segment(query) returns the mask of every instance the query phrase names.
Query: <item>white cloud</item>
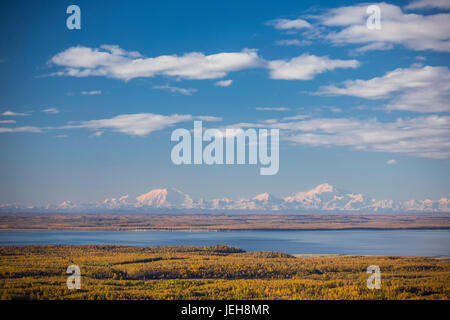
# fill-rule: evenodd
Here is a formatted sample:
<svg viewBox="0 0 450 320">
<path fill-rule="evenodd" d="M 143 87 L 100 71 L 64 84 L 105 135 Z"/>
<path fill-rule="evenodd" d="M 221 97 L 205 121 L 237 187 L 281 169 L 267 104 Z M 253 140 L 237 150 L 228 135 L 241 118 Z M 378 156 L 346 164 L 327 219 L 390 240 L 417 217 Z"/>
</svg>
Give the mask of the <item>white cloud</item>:
<svg viewBox="0 0 450 320">
<path fill-rule="evenodd" d="M 0 133 L 9 133 L 26 132 L 38 133 L 42 132 L 42 129 L 37 127 L 31 126 L 24 126 L 20 127 L 10 128 L 0 127 Z"/>
<path fill-rule="evenodd" d="M 1 114 L 3 116 L 29 116 L 29 114 L 27 113 L 21 113 L 10 111 L 6 111 Z"/>
<path fill-rule="evenodd" d="M 172 93 L 180 93 L 184 95 L 191 95 L 196 92 L 197 92 L 197 89 L 191 88 L 183 88 L 172 86 L 167 85 L 164 85 L 160 86 L 153 86 L 154 89 L 158 89 L 168 91 Z"/>
<path fill-rule="evenodd" d="M 353 53 L 359 54 L 364 53 L 368 51 L 379 50 L 389 50 L 393 48 L 393 46 L 391 43 L 379 42 L 374 42 L 372 43 L 371 43 L 362 47 L 360 47 L 354 50 Z"/>
<path fill-rule="evenodd" d="M 297 115 L 295 116 L 285 117 L 281 119 L 286 121 L 289 120 L 289 121 L 296 120 L 303 120 L 311 117 L 308 115 Z"/>
<path fill-rule="evenodd" d="M 137 114 L 124 114 L 116 116 L 112 118 L 86 121 L 78 123 L 74 123 L 58 128 L 61 129 L 86 128 L 94 130 L 109 129 L 113 131 L 136 136 L 146 136 L 152 132 L 165 129 L 179 123 L 197 119 L 207 121 L 220 121 L 221 118 L 206 116 L 193 116 L 188 114 L 186 115 L 175 114 L 167 116 L 158 114 L 146 113 L 141 113 Z"/>
<path fill-rule="evenodd" d="M 224 119 L 220 117 L 210 116 L 196 116 L 195 118 L 196 120 L 200 120 L 210 122 L 218 122 L 223 120 Z"/>
<path fill-rule="evenodd" d="M 403 69 L 399 68 L 389 72 L 381 77 L 377 77 L 367 80 L 352 80 L 343 82 L 340 86 L 331 85 L 321 87 L 318 94 L 333 95 L 347 95 L 371 99 L 378 99 L 393 98 L 386 106 L 387 110 L 404 110 L 423 113 L 438 112 L 450 112 L 450 73 L 447 67 L 439 67 L 425 66 L 423 67 L 415 67 Z"/>
<path fill-rule="evenodd" d="M 229 79 L 227 80 L 222 80 L 215 82 L 215 86 L 226 87 L 230 86 L 232 84 L 233 80 Z"/>
<path fill-rule="evenodd" d="M 138 52 L 136 51 L 131 51 L 131 52 L 121 49 L 118 45 L 103 45 L 99 48 L 106 50 L 110 52 L 114 55 L 119 56 L 123 56 L 133 58 L 139 58 L 143 56 Z"/>
<path fill-rule="evenodd" d="M 325 31 L 311 33 L 310 37 L 320 37 L 328 40 L 335 44 L 369 44 L 361 49 L 362 51 L 375 50 L 386 50 L 390 44 L 402 45 L 413 50 L 430 50 L 446 52 L 450 52 L 450 25 L 448 22 L 450 19 L 450 14 L 442 13 L 430 15 L 410 14 L 405 14 L 400 7 L 382 2 L 383 3 L 375 3 L 380 7 L 381 13 L 381 30 L 371 30 L 367 28 L 366 23 L 368 16 L 366 12 L 367 4 L 363 4 L 332 9 L 321 15 L 310 17 L 316 20 L 319 25 L 325 27 Z"/>
<path fill-rule="evenodd" d="M 284 39 L 276 41 L 276 44 L 282 46 L 308 46 L 312 44 L 312 41 L 307 40 L 303 40 L 301 41 L 297 39 Z"/>
<path fill-rule="evenodd" d="M 276 19 L 268 22 L 265 24 L 272 26 L 276 29 L 283 30 L 294 29 L 298 30 L 300 29 L 311 28 L 311 24 L 306 21 L 302 19 L 292 19 L 294 20 L 286 19 Z"/>
<path fill-rule="evenodd" d="M 55 114 L 59 113 L 59 110 L 56 108 L 46 108 L 48 109 L 43 109 L 42 112 L 50 114 Z"/>
<path fill-rule="evenodd" d="M 255 109 L 259 111 L 288 111 L 289 109 L 290 108 L 282 107 L 256 107 Z"/>
<path fill-rule="evenodd" d="M 102 93 L 102 91 L 100 90 L 93 90 L 89 91 L 81 91 L 81 94 L 84 95 L 101 95 Z"/>
<path fill-rule="evenodd" d="M 397 164 L 397 161 L 395 159 L 391 159 L 391 160 L 386 161 L 386 164 L 391 165 Z"/>
<path fill-rule="evenodd" d="M 12 124 L 17 122 L 14 120 L 0 120 L 0 124 Z"/>
<path fill-rule="evenodd" d="M 66 138 L 69 136 L 65 134 L 61 134 L 54 136 L 57 138 L 62 138 L 60 139 Z"/>
<path fill-rule="evenodd" d="M 212 79 L 221 78 L 231 72 L 258 66 L 262 63 L 255 50 L 245 49 L 240 52 L 226 52 L 209 55 L 197 52 L 187 53 L 181 56 L 173 55 L 165 55 L 147 59 L 136 52 L 128 52 L 116 46 L 103 46 L 98 49 L 94 49 L 87 47 L 77 46 L 68 49 L 52 57 L 50 62 L 61 67 L 65 67 L 63 71 L 56 72 L 55 75 L 65 75 L 78 77 L 95 76 L 103 76 L 125 80 L 141 77 L 153 77 L 157 75 L 171 76 L 186 79 Z"/>
<path fill-rule="evenodd" d="M 306 54 L 287 60 L 279 60 L 267 61 L 257 55 L 256 50 L 246 49 L 240 52 L 222 53 L 205 56 L 201 53 L 188 53 L 182 56 L 171 55 L 152 58 L 132 58 L 129 53 L 115 46 L 114 50 L 104 46 L 99 49 L 94 49 L 79 46 L 70 48 L 56 55 L 50 60 L 53 64 L 63 67 L 63 70 L 51 75 L 64 75 L 77 77 L 102 76 L 126 80 L 141 77 L 153 77 L 159 75 L 172 76 L 178 79 L 212 79 L 223 78 L 230 72 L 250 68 L 268 68 L 272 79 L 301 80 L 311 79 L 317 74 L 333 70 L 337 68 L 357 68 L 360 63 L 356 60 L 347 60 L 331 59 L 326 56 L 322 57 Z M 194 89 L 185 89 L 167 86 L 153 87 L 186 94 L 192 94 Z M 222 86 L 229 86 L 233 80 L 216 81 L 215 85 Z M 81 92 L 87 94 L 97 93 L 97 91 Z"/>
<path fill-rule="evenodd" d="M 433 116 L 410 118 L 399 118 L 395 121 L 389 122 L 380 122 L 375 119 L 363 120 L 343 118 L 315 118 L 290 121 L 283 119 L 275 122 L 245 123 L 236 124 L 235 127 L 262 127 L 279 128 L 283 139 L 298 144 L 316 146 L 345 146 L 367 151 L 376 152 L 402 153 L 423 158 L 445 159 L 450 157 L 450 116 Z"/>
<path fill-rule="evenodd" d="M 322 57 L 306 54 L 301 55 L 301 56 L 287 60 L 275 60 L 269 62 L 268 67 L 270 70 L 270 75 L 272 79 L 297 80 L 308 80 L 313 78 L 317 74 L 333 70 L 337 68 L 357 68 L 360 63 L 356 60 L 336 60 L 330 59 L 326 56 Z"/>
<path fill-rule="evenodd" d="M 403 8 L 410 10 L 419 9 L 450 9 L 450 1 L 448 0 L 415 0 Z"/>
<path fill-rule="evenodd" d="M 350 146 L 362 150 L 381 152 L 404 153 L 418 157 L 429 158 L 450 158 L 450 142 L 448 138 L 450 135 L 450 117 L 429 116 L 410 119 L 404 119 L 400 118 L 393 122 L 379 122 L 375 120 L 329 119 L 314 119 L 306 121 L 297 125 L 298 130 L 305 131 L 300 133 L 294 134 L 287 139 L 302 144 L 307 144 L 319 146 L 323 145 Z"/>
<path fill-rule="evenodd" d="M 329 111 L 334 113 L 338 113 L 342 112 L 342 109 L 336 107 L 330 106 L 325 106 L 317 108 L 320 110 L 320 109 L 324 109 L 329 110 Z"/>
</svg>

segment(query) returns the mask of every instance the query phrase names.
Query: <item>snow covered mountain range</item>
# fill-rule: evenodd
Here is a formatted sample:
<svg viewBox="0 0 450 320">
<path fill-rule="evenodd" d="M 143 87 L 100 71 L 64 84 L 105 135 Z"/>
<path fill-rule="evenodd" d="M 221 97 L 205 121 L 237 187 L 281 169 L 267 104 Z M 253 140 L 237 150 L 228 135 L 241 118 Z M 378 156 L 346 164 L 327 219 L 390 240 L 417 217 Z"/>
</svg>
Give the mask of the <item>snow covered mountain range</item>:
<svg viewBox="0 0 450 320">
<path fill-rule="evenodd" d="M 230 200 L 226 198 L 193 200 L 189 195 L 172 188 L 154 189 L 133 199 L 126 195 L 116 198 L 110 198 L 102 201 L 76 205 L 70 201 L 65 201 L 58 205 L 49 205 L 40 207 L 34 206 L 26 207 L 15 204 L 0 204 L 0 212 L 128 212 L 169 212 L 182 211 L 187 213 L 194 212 L 252 211 L 265 212 L 312 212 L 316 211 L 325 212 L 450 212 L 450 198 L 444 198 L 437 200 L 412 200 L 403 202 L 390 200 L 377 200 L 358 193 L 344 192 L 327 183 L 325 183 L 305 192 L 299 192 L 291 196 L 280 198 L 268 193 L 263 193 L 249 199 Z"/>
</svg>

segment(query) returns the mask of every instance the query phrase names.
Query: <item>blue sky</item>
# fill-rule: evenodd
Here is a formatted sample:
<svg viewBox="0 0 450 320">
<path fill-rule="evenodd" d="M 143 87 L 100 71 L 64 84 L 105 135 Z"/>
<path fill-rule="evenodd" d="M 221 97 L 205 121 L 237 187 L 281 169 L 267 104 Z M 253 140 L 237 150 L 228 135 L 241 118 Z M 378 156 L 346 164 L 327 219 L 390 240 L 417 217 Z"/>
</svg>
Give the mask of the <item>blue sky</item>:
<svg viewBox="0 0 450 320">
<path fill-rule="evenodd" d="M 175 187 L 188 193 L 194 198 L 226 196 L 230 198 L 249 197 L 267 191 L 282 197 L 327 182 L 340 188 L 384 199 L 404 200 L 448 197 L 450 188 L 449 105 L 449 5 L 430 0 L 381 3 L 381 30 L 367 30 L 366 3 L 351 1 L 194 1 L 153 2 L 135 1 L 76 1 L 81 10 L 81 30 L 68 30 L 66 8 L 73 2 L 57 1 L 3 1 L 0 5 L 0 146 L 0 203 L 43 204 L 63 201 L 86 202 L 127 194 L 136 195 L 157 187 Z M 259 166 L 175 166 L 170 159 L 170 134 L 176 128 L 193 129 L 193 120 L 172 123 L 175 114 L 218 117 L 221 121 L 205 122 L 205 127 L 224 127 L 244 123 L 259 125 L 270 119 L 270 125 L 280 129 L 280 169 L 276 176 L 259 176 Z M 165 117 L 140 124 L 117 125 L 117 115 L 161 115 Z M 233 80 L 228 86 L 218 86 L 217 81 Z M 143 129 L 145 134 L 131 134 Z"/>
</svg>

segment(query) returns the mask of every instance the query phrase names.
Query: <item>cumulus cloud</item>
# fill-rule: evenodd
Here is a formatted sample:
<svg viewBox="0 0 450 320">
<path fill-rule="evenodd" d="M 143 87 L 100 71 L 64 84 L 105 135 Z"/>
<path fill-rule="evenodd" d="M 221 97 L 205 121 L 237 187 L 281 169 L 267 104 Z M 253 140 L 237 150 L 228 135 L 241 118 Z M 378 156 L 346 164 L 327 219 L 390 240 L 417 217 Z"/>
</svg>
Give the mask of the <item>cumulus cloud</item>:
<svg viewBox="0 0 450 320">
<path fill-rule="evenodd" d="M 252 68 L 268 68 L 272 79 L 304 80 L 311 79 L 317 74 L 333 70 L 337 68 L 356 68 L 360 63 L 356 60 L 338 60 L 307 54 L 288 60 L 278 60 L 268 61 L 258 56 L 256 50 L 246 49 L 240 52 L 222 53 L 207 55 L 200 53 L 188 53 L 182 56 L 171 55 L 152 58 L 136 57 L 116 46 L 112 49 L 108 46 L 103 46 L 99 49 L 78 46 L 70 48 L 54 56 L 50 61 L 55 65 L 62 67 L 62 71 L 55 72 L 51 75 L 62 75 L 78 77 L 99 76 L 128 80 L 139 77 L 153 77 L 159 75 L 170 76 L 180 79 L 215 79 L 225 77 L 229 72 Z M 192 89 L 179 90 L 175 87 L 165 86 L 156 86 L 156 88 L 187 94 L 192 93 Z M 231 84 L 233 80 L 219 80 L 214 85 L 227 87 Z M 88 95 L 90 92 L 81 92 Z"/>
<path fill-rule="evenodd" d="M 102 91 L 100 90 L 93 90 L 89 91 L 81 91 L 81 94 L 84 95 L 101 95 L 102 93 Z"/>
<path fill-rule="evenodd" d="M 413 50 L 431 50 L 445 52 L 450 52 L 450 14 L 446 13 L 441 13 L 429 15 L 425 15 L 409 13 L 404 13 L 400 7 L 382 2 L 375 4 L 380 7 L 381 13 L 381 30 L 371 30 L 367 28 L 366 23 L 368 16 L 366 12 L 367 4 L 363 4 L 351 6 L 335 8 L 327 11 L 323 14 L 309 17 L 317 22 L 317 24 L 326 29 L 319 32 L 310 33 L 310 37 L 318 37 L 326 39 L 337 45 L 348 44 L 367 44 L 362 51 L 375 50 L 386 50 L 391 45 L 402 45 Z M 430 7 L 433 3 L 435 8 L 446 8 L 444 2 L 434 1 L 418 1 L 406 7 L 409 8 Z"/>
<path fill-rule="evenodd" d="M 197 52 L 187 53 L 181 56 L 175 55 L 165 55 L 148 58 L 142 56 L 136 52 L 128 52 L 116 46 L 102 46 L 97 49 L 82 46 L 72 47 L 57 54 L 50 59 L 50 63 L 64 68 L 63 70 L 55 73 L 55 75 L 65 75 L 78 77 L 95 76 L 102 76 L 126 80 L 141 77 L 153 77 L 159 75 L 171 76 L 186 79 L 212 79 L 221 78 L 231 72 L 258 66 L 262 63 L 255 50 L 245 49 L 240 52 L 226 52 L 208 55 Z"/>
<path fill-rule="evenodd" d="M 442 67 L 422 66 L 424 67 L 400 68 L 396 69 L 387 73 L 381 77 L 377 77 L 367 80 L 352 80 L 346 81 L 338 86 L 334 85 L 322 86 L 317 94 L 332 95 L 346 95 L 371 99 L 379 99 L 392 98 L 390 102 L 386 105 L 386 110 L 404 110 L 423 113 L 442 112 L 450 112 L 450 73 L 447 67 Z"/>
<path fill-rule="evenodd" d="M 46 108 L 48 109 L 43 109 L 42 112 L 49 114 L 58 114 L 59 112 L 60 111 L 56 108 Z"/>
<path fill-rule="evenodd" d="M 268 67 L 270 70 L 270 77 L 273 79 L 296 80 L 308 80 L 314 78 L 315 75 L 338 68 L 357 68 L 360 63 L 356 60 L 335 60 L 331 59 L 326 56 L 322 57 L 306 54 L 301 55 L 301 56 L 287 60 L 274 60 L 269 62 Z"/>
<path fill-rule="evenodd" d="M 450 1 L 448 0 L 415 0 L 403 8 L 410 10 L 419 9 L 450 9 Z"/>
<path fill-rule="evenodd" d="M 279 128 L 282 139 L 290 141 L 296 144 L 316 146 L 344 146 L 367 151 L 378 152 L 401 153 L 423 158 L 443 159 L 450 158 L 450 117 L 433 115 L 424 117 L 408 118 L 402 118 L 389 122 L 382 122 L 375 119 L 363 120 L 343 118 L 306 118 L 298 120 L 289 121 L 285 118 L 277 121 L 254 123 L 239 123 L 234 127 Z"/>
<path fill-rule="evenodd" d="M 222 80 L 215 82 L 215 86 L 226 87 L 230 86 L 232 84 L 233 80 L 229 79 L 227 80 Z"/>
<path fill-rule="evenodd" d="M 311 24 L 306 21 L 302 19 L 291 19 L 293 20 L 287 19 L 276 19 L 269 21 L 265 24 L 272 26 L 276 29 L 283 30 L 294 29 L 298 30 L 300 29 L 311 28 Z"/>
<path fill-rule="evenodd" d="M 153 86 L 154 89 L 158 89 L 167 91 L 173 93 L 179 93 L 185 95 L 191 95 L 196 92 L 197 92 L 197 89 L 191 88 L 184 88 L 167 85 L 163 85 L 161 86 Z"/>
<path fill-rule="evenodd" d="M 221 121 L 221 118 L 209 116 L 195 116 L 187 114 L 185 115 L 175 114 L 166 116 L 166 115 L 147 113 L 140 113 L 136 114 L 124 114 L 116 116 L 112 118 L 95 120 L 84 121 L 77 123 L 73 123 L 59 128 L 64 129 L 85 128 L 98 131 L 103 129 L 107 129 L 129 135 L 140 136 L 146 136 L 152 132 L 165 129 L 179 123 L 197 119 L 207 121 Z"/>
<path fill-rule="evenodd" d="M 27 113 L 22 113 L 10 111 L 6 111 L 1 114 L 3 116 L 29 116 L 29 114 Z"/>
</svg>

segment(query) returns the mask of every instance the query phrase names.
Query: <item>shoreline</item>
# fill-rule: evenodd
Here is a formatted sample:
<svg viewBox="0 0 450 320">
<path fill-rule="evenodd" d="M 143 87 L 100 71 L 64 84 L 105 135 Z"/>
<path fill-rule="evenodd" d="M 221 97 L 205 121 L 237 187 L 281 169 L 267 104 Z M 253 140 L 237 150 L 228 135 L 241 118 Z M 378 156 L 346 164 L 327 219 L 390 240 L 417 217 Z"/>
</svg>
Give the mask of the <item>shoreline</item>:
<svg viewBox="0 0 450 320">
<path fill-rule="evenodd" d="M 94 228 L 96 227 L 88 228 L 3 228 L 5 229 L 0 228 L 0 232 L 5 231 L 74 231 L 97 232 L 151 232 L 155 231 L 162 232 L 235 232 L 244 232 L 265 231 L 269 232 L 284 231 L 343 231 L 354 230 L 369 231 L 374 230 L 378 231 L 403 230 L 449 230 L 450 226 L 430 226 L 416 227 L 418 226 L 410 227 L 407 226 L 403 227 L 359 227 L 325 228 L 213 228 L 209 229 L 205 228 L 174 228 L 168 227 L 166 228 L 162 227 L 135 229 L 120 229 Z"/>
<path fill-rule="evenodd" d="M 272 252 L 277 253 L 286 254 L 299 259 L 304 258 L 310 259 L 321 258 L 354 258 L 358 257 L 369 258 L 383 258 L 387 257 L 408 258 L 424 258 L 441 260 L 446 261 L 450 261 L 450 255 L 425 255 L 403 254 L 372 254 L 360 253 L 362 254 L 354 253 L 350 254 L 344 253 L 291 253 L 283 251 L 265 250 L 244 250 L 237 247 L 232 247 L 243 251 L 239 253 L 248 253 L 252 254 Z M 105 248 L 109 247 L 113 248 L 134 249 L 152 249 L 181 248 L 211 248 L 215 246 L 220 246 L 220 244 L 216 245 L 211 245 L 201 246 L 197 245 L 193 246 L 187 245 L 174 245 L 152 246 L 122 245 L 124 244 L 14 244 L 8 245 L 4 244 L 0 244 L 0 249 L 9 247 L 20 248 L 55 248 L 68 247 L 81 249 L 86 248 Z"/>
<path fill-rule="evenodd" d="M 120 215 L 106 214 L 84 215 L 63 215 L 59 214 L 45 215 L 38 214 L 16 215 L 0 215 L 0 230 L 61 230 L 106 231 L 175 231 L 198 232 L 202 231 L 215 232 L 240 231 L 287 231 L 338 230 L 379 230 L 450 229 L 450 214 L 428 215 L 322 215 L 315 214 L 303 215 L 226 215 L 207 216 L 203 215 L 183 215 L 179 216 L 165 215 Z"/>
</svg>

